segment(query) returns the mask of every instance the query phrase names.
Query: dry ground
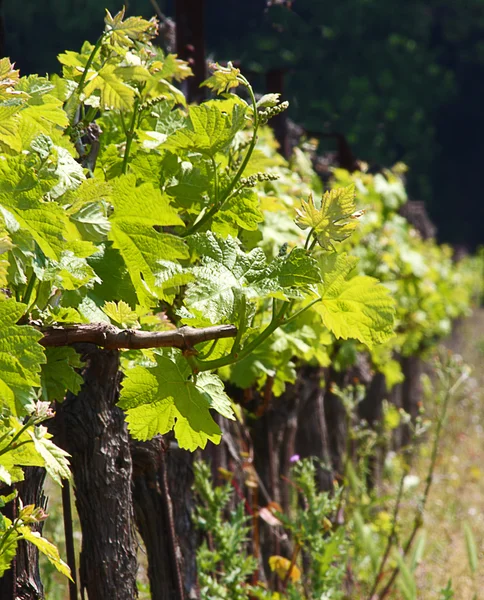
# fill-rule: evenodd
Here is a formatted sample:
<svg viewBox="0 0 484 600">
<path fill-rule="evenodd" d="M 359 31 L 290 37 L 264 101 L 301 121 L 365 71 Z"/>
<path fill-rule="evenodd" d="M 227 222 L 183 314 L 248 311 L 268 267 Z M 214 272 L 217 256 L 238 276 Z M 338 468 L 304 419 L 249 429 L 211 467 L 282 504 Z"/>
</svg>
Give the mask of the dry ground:
<svg viewBox="0 0 484 600">
<path fill-rule="evenodd" d="M 425 517 L 426 548 L 423 560 L 417 572 L 419 600 L 433 600 L 439 598 L 439 591 L 451 578 L 456 600 L 484 599 L 484 310 L 480 309 L 457 329 L 456 335 L 448 344 L 454 352 L 458 352 L 472 368 L 471 390 L 451 407 L 440 450 L 433 487 L 430 494 Z M 477 547 L 479 560 L 477 572 L 471 577 L 463 527 L 466 522 L 471 527 Z M 423 455 L 417 463 L 417 472 L 424 478 L 428 459 Z"/>
</svg>

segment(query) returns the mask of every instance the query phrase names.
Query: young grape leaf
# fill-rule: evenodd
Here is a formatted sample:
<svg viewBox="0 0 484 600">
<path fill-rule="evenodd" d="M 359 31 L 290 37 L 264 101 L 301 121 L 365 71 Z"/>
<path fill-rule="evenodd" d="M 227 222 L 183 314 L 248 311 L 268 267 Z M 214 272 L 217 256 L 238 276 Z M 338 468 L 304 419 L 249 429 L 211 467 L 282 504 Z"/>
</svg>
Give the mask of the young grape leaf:
<svg viewBox="0 0 484 600">
<path fill-rule="evenodd" d="M 105 240 L 110 227 L 109 221 L 107 215 L 107 206 L 105 202 L 91 202 L 83 205 L 76 213 L 72 214 L 71 219 L 75 223 L 77 228 L 84 239 L 96 242 L 100 242 Z"/>
<path fill-rule="evenodd" d="M 44 202 L 39 199 L 45 190 L 50 187 L 49 182 L 41 182 L 36 176 L 33 169 L 27 167 L 22 158 L 16 158 L 0 161 L 0 211 L 3 216 L 8 232 L 14 232 L 20 229 L 25 230 L 33 238 L 47 258 L 59 261 L 62 251 L 66 250 L 66 240 L 71 237 L 68 232 L 68 223 L 66 214 L 62 207 L 53 202 Z M 50 184 L 56 184 L 54 179 Z"/>
<path fill-rule="evenodd" d="M 321 273 L 317 261 L 311 257 L 305 249 L 296 247 L 286 256 L 278 256 L 266 267 L 263 277 L 257 282 L 261 292 L 265 289 L 273 289 L 274 291 L 283 290 L 288 294 L 290 288 L 308 289 L 313 284 L 321 282 Z"/>
<path fill-rule="evenodd" d="M 361 213 L 355 213 L 355 190 L 353 185 L 343 188 L 336 188 L 326 192 L 323 196 L 320 209 L 316 209 L 312 195 L 307 202 L 301 201 L 301 208 L 296 210 L 297 216 L 296 223 L 302 229 L 311 228 L 319 243 L 326 251 L 333 248 L 332 241 L 340 242 L 348 238 L 358 225 L 356 219 Z"/>
<path fill-rule="evenodd" d="M 207 372 L 201 372 L 197 378 L 197 387 L 206 392 L 211 399 L 211 408 L 228 419 L 235 420 L 234 412 L 233 412 L 231 400 L 224 391 L 224 385 L 221 379 L 215 374 Z"/>
<path fill-rule="evenodd" d="M 19 70 L 14 70 L 14 64 L 11 63 L 9 58 L 0 58 L 0 98 L 4 100 L 15 96 L 15 88 L 19 80 Z"/>
<path fill-rule="evenodd" d="M 113 321 L 118 325 L 124 328 L 129 328 L 135 326 L 138 322 L 138 316 L 136 312 L 132 310 L 130 306 L 122 300 L 117 302 L 105 302 L 103 309 L 104 313 Z"/>
<path fill-rule="evenodd" d="M 29 429 L 27 431 L 33 441 L 35 449 L 42 458 L 44 462 L 44 466 L 47 472 L 55 482 L 62 486 L 62 479 L 71 479 L 71 474 L 69 468 L 69 462 L 68 460 L 69 454 L 53 443 L 49 438 L 52 437 L 43 426 L 37 426 L 33 431 Z"/>
<path fill-rule="evenodd" d="M 212 182 L 211 180 L 213 168 L 207 166 L 208 161 L 201 161 L 195 166 L 192 162 L 184 161 L 179 166 L 179 170 L 172 176 L 169 184 L 165 189 L 166 193 L 171 196 L 178 205 L 184 208 L 200 211 L 201 207 L 207 203 L 207 197 L 210 193 Z"/>
<path fill-rule="evenodd" d="M 108 63 L 90 79 L 84 89 L 84 93 L 87 98 L 96 91 L 100 91 L 100 102 L 103 109 L 113 109 L 121 111 L 128 111 L 132 110 L 133 105 L 136 92 L 133 88 L 120 79 L 116 71 L 116 65 Z"/>
<path fill-rule="evenodd" d="M 111 45 L 126 49 L 131 47 L 134 41 L 148 41 L 156 31 L 156 24 L 152 21 L 148 21 L 139 17 L 129 17 L 124 21 L 125 7 L 113 16 L 106 8 L 105 25 L 105 30 Z"/>
<path fill-rule="evenodd" d="M 62 254 L 59 262 L 47 260 L 41 262 L 41 257 L 37 257 L 33 264 L 34 272 L 40 281 L 51 281 L 51 283 L 60 289 L 69 290 L 79 289 L 89 283 L 100 282 L 91 266 L 87 262 L 85 258 L 81 258 L 70 251 L 62 252 Z"/>
<path fill-rule="evenodd" d="M 218 94 L 222 94 L 223 92 L 227 92 L 231 89 L 239 86 L 241 82 L 238 78 L 240 74 L 240 69 L 235 68 L 230 60 L 225 68 L 217 63 L 210 64 L 210 68 L 214 73 L 200 85 L 202 86 L 206 86 Z"/>
<path fill-rule="evenodd" d="M 127 420 L 130 433 L 138 439 L 147 439 L 158 433 L 162 435 L 174 427 L 175 434 L 181 447 L 191 450 L 205 446 L 208 439 L 216 443 L 220 441 L 221 431 L 210 414 L 209 409 L 220 410 L 222 414 L 229 414 L 226 400 L 222 398 L 221 389 L 213 379 L 204 377 L 201 385 L 191 380 L 191 370 L 185 359 L 179 355 L 175 361 L 163 356 L 156 356 L 157 367 L 148 369 L 139 365 L 126 373 L 118 405 L 127 412 Z M 208 392 L 214 393 L 213 399 Z"/>
<path fill-rule="evenodd" d="M 393 336 L 393 329 L 395 309 L 395 304 L 387 288 L 373 278 L 365 276 L 350 276 L 358 260 L 345 254 L 339 255 L 332 253 L 323 255 L 319 260 L 324 283 L 317 285 L 322 301 L 315 304 L 314 308 L 322 317 L 324 324 L 336 337 L 345 339 L 354 338 L 364 343 L 370 347 L 376 344 L 381 343 Z"/>
<path fill-rule="evenodd" d="M 18 530 L 25 540 L 36 546 L 41 553 L 45 555 L 51 564 L 62 574 L 72 580 L 70 567 L 60 558 L 59 552 L 56 546 L 41 536 L 39 532 L 33 531 L 27 526 L 21 526 Z"/>
<path fill-rule="evenodd" d="M 22 108 L 20 104 L 15 105 L 5 106 L 6 105 L 0 106 L 0 143 L 17 152 L 21 151 L 22 147 L 22 141 L 18 134 L 18 125 L 19 121 L 18 114 Z"/>
</svg>

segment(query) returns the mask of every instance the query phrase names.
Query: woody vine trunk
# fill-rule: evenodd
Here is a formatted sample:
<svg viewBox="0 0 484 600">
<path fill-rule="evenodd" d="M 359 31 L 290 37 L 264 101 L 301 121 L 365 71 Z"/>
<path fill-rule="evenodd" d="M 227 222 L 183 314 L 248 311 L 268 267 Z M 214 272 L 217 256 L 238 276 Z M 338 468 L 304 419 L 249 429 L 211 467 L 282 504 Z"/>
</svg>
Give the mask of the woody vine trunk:
<svg viewBox="0 0 484 600">
<path fill-rule="evenodd" d="M 75 487 L 76 504 L 82 529 L 82 548 L 80 560 L 80 583 L 81 593 L 86 589 L 89 600 L 132 600 L 137 597 L 136 580 L 137 566 L 131 486 L 132 466 L 128 434 L 123 413 L 116 405 L 119 389 L 119 355 L 117 351 L 102 350 L 93 345 L 88 344 L 76 346 L 86 363 L 83 373 L 84 383 L 77 397 L 69 393 L 62 406 L 65 431 L 66 449 L 70 454 Z"/>
</svg>

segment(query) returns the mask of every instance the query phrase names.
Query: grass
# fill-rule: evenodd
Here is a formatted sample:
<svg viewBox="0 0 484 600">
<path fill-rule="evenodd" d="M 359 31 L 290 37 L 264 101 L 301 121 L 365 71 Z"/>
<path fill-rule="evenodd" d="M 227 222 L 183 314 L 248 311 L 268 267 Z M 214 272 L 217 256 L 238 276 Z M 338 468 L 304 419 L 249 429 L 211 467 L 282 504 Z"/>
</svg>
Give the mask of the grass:
<svg viewBox="0 0 484 600">
<path fill-rule="evenodd" d="M 451 409 L 440 448 L 433 486 L 430 493 L 424 525 L 427 536 L 425 555 L 417 571 L 418 597 L 424 600 L 439 599 L 439 591 L 451 578 L 456 600 L 471 600 L 482 596 L 480 591 L 484 589 L 484 495 L 484 310 L 477 310 L 474 315 L 460 326 L 448 345 L 454 352 L 458 352 L 473 369 L 472 375 L 473 379 L 470 391 Z M 467 544 L 472 542 L 473 537 L 477 552 L 477 568 L 472 575 Z M 417 474 L 424 478 L 428 459 L 424 450 L 416 463 Z M 466 539 L 465 528 L 466 523 L 472 532 Z"/>
</svg>

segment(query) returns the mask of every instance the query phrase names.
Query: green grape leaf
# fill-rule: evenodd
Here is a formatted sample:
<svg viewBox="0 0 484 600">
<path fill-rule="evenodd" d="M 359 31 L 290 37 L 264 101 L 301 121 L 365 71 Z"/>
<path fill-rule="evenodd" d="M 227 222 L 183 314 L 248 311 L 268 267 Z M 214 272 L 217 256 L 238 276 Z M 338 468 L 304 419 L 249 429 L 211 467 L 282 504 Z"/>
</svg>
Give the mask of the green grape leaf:
<svg viewBox="0 0 484 600">
<path fill-rule="evenodd" d="M 8 537 L 9 543 L 5 545 L 0 554 L 0 579 L 5 572 L 11 567 L 11 564 L 16 555 L 17 551 L 18 541 L 18 533 L 15 532 Z M 2 532 L 3 536 L 2 537 L 6 536 L 8 532 Z M 6 519 L 7 523 L 11 526 L 11 521 Z"/>
<path fill-rule="evenodd" d="M 58 348 L 46 348 L 45 352 L 47 361 L 42 367 L 42 387 L 44 400 L 63 402 L 67 389 L 76 395 L 79 392 L 83 383 L 83 378 L 74 370 L 83 367 L 78 353 L 72 347 L 60 347 Z"/>
<path fill-rule="evenodd" d="M 4 401 L 10 408 L 14 414 L 24 414 L 21 408 L 22 404 L 29 399 L 33 387 L 39 387 L 41 365 L 46 360 L 42 346 L 37 343 L 43 335 L 32 327 L 25 325 L 18 326 L 16 323 L 25 312 L 26 306 L 11 299 L 0 299 L 0 392 Z"/>
<path fill-rule="evenodd" d="M 179 171 L 172 178 L 165 190 L 168 195 L 174 197 L 176 203 L 185 208 L 200 207 L 206 204 L 208 194 L 211 188 L 211 178 L 212 174 L 206 164 L 202 163 L 196 166 L 185 160 L 180 166 Z"/>
<path fill-rule="evenodd" d="M 113 247 L 111 242 L 100 245 L 97 253 L 88 258 L 88 262 L 100 279 L 102 283 L 95 283 L 90 294 L 100 307 L 106 302 L 122 298 L 129 304 L 131 308 L 135 308 L 137 301 L 136 291 L 132 283 L 124 261 L 119 251 Z"/>
<path fill-rule="evenodd" d="M 282 330 L 276 330 L 272 336 L 266 340 L 245 358 L 227 368 L 222 370 L 222 377 L 226 374 L 231 383 L 242 389 L 246 389 L 256 385 L 261 388 L 268 376 L 273 377 L 273 392 L 277 397 L 284 391 L 286 382 L 294 382 L 296 378 L 295 364 L 290 360 L 294 355 L 294 349 L 288 336 Z"/>
<path fill-rule="evenodd" d="M 12 485 L 12 476 L 8 469 L 4 466 L 5 465 L 0 464 L 0 480 L 8 485 Z"/>
<path fill-rule="evenodd" d="M 133 88 L 128 85 L 119 78 L 116 72 L 116 65 L 108 63 L 90 79 L 84 89 L 84 94 L 87 98 L 96 91 L 100 91 L 100 102 L 103 109 L 113 109 L 121 111 L 128 111 L 132 110 L 136 92 Z"/>
<path fill-rule="evenodd" d="M 109 221 L 107 215 L 107 207 L 106 203 L 96 202 L 92 202 L 83 205 L 75 214 L 72 214 L 71 219 L 75 224 L 84 239 L 94 242 L 100 242 L 105 240 L 110 227 Z"/>
<path fill-rule="evenodd" d="M 159 155 L 140 151 L 135 154 L 129 163 L 129 171 L 135 175 L 138 183 L 145 182 L 151 182 L 156 188 L 160 188 L 165 179 L 161 177 L 162 165 L 162 159 Z"/>
<path fill-rule="evenodd" d="M 296 247 L 286 256 L 277 256 L 267 267 L 259 282 L 259 288 L 261 292 L 265 289 L 270 290 L 284 290 L 288 293 L 288 288 L 297 288 L 308 289 L 313 284 L 321 282 L 321 273 L 317 261 L 311 257 L 305 249 Z"/>
<path fill-rule="evenodd" d="M 63 199 L 63 204 L 69 204 L 67 211 L 69 215 L 76 215 L 80 210 L 86 206 L 100 204 L 104 206 L 110 200 L 112 189 L 111 185 L 107 182 L 94 178 L 84 180 L 78 188 L 66 194 Z"/>
<path fill-rule="evenodd" d="M 27 168 L 20 159 L 0 160 L 0 212 L 3 216 L 8 232 L 15 232 L 21 229 L 26 230 L 37 243 L 47 258 L 59 261 L 62 251 L 66 249 L 66 241 L 69 237 L 67 230 L 67 219 L 66 214 L 62 207 L 53 202 L 43 202 L 38 199 L 42 194 L 42 184 L 35 177 L 33 170 Z"/>
<path fill-rule="evenodd" d="M 22 147 L 22 141 L 18 134 L 18 114 L 21 109 L 20 103 L 15 105 L 0 105 L 0 142 L 18 153 Z"/>
<path fill-rule="evenodd" d="M 243 82 L 239 79 L 240 73 L 240 69 L 235 68 L 230 60 L 225 68 L 217 63 L 210 64 L 210 68 L 214 73 L 200 85 L 205 86 L 214 91 L 215 93 L 220 94 L 227 92 L 231 89 L 237 87 Z"/>
<path fill-rule="evenodd" d="M 80 186 L 82 182 L 86 179 L 82 166 L 76 161 L 66 149 L 58 146 L 52 146 L 56 155 L 57 162 L 55 174 L 58 178 L 58 182 L 50 191 L 50 196 L 55 199 L 58 198 L 68 191 L 75 189 Z"/>
<path fill-rule="evenodd" d="M 201 257 L 201 263 L 191 269 L 196 279 L 187 286 L 185 300 L 190 309 L 201 313 L 213 323 L 222 322 L 236 322 L 240 316 L 242 299 L 255 301 L 267 297 L 276 297 L 284 300 L 293 297 L 300 298 L 302 293 L 310 290 L 310 285 L 321 282 L 321 276 L 318 264 L 303 248 L 296 248 L 288 256 L 278 257 L 268 264 L 261 248 L 256 248 L 246 254 L 241 250 L 239 241 L 229 235 L 226 239 L 218 237 L 212 232 L 196 234 L 187 238 L 188 243 L 193 251 Z"/>
<path fill-rule="evenodd" d="M 353 232 L 357 226 L 356 218 L 362 215 L 361 211 L 355 214 L 355 187 L 351 185 L 345 188 L 336 188 L 326 192 L 323 196 L 320 209 L 316 208 L 312 196 L 309 197 L 308 202 L 302 201 L 301 208 L 296 210 L 297 215 L 296 224 L 302 229 L 311 228 L 321 246 L 326 250 L 333 249 L 332 241 L 340 242 L 348 238 Z"/>
<path fill-rule="evenodd" d="M 224 391 L 224 385 L 221 379 L 216 374 L 205 372 L 201 372 L 197 378 L 197 388 L 198 388 L 207 393 L 211 400 L 210 406 L 217 412 L 228 419 L 235 420 L 234 412 L 232 408 L 232 403 L 230 399 Z"/>
<path fill-rule="evenodd" d="M 18 88 L 29 95 L 20 115 L 21 119 L 23 142 L 25 146 L 35 137 L 41 133 L 59 138 L 59 128 L 63 129 L 67 127 L 68 123 L 68 118 L 66 113 L 63 109 L 63 102 L 50 92 L 54 91 L 54 86 L 45 78 L 41 78 L 35 75 L 21 79 Z"/>
<path fill-rule="evenodd" d="M 56 546 L 41 536 L 39 532 L 33 531 L 27 526 L 22 526 L 19 528 L 19 532 L 23 537 L 24 539 L 36 546 L 41 553 L 46 556 L 50 563 L 62 574 L 73 582 L 69 566 L 60 558 L 59 552 Z"/>
<path fill-rule="evenodd" d="M 317 285 L 322 301 L 315 304 L 314 308 L 322 317 L 324 324 L 338 338 L 348 339 L 352 338 L 364 343 L 370 347 L 376 344 L 384 342 L 393 336 L 395 304 L 387 288 L 373 278 L 365 276 L 350 276 L 358 260 L 345 254 L 339 255 L 332 253 L 321 257 L 320 266 L 324 283 Z"/>
<path fill-rule="evenodd" d="M 176 81 L 181 81 L 194 74 L 193 73 L 187 62 L 178 58 L 176 54 L 168 54 L 165 56 L 160 50 L 158 56 L 162 63 L 161 71 L 156 73 L 160 78 L 167 79 L 173 79 Z"/>
<path fill-rule="evenodd" d="M 40 281 L 51 281 L 59 288 L 66 290 L 74 290 L 94 281 L 99 281 L 94 271 L 84 258 L 80 258 L 70 251 L 63 252 L 59 262 L 51 261 L 46 261 L 40 264 L 40 261 L 34 261 L 34 271 Z"/>
<path fill-rule="evenodd" d="M 195 281 L 187 286 L 186 295 L 186 303 L 188 307 L 200 312 L 214 323 L 219 322 L 234 322 L 239 316 L 242 297 L 254 298 L 258 297 L 258 291 L 250 286 L 251 282 L 261 277 L 266 264 L 265 256 L 261 248 L 256 248 L 246 255 L 240 248 L 240 243 L 235 238 L 229 237 L 225 240 L 216 236 L 211 232 L 190 236 L 187 240 L 192 250 L 202 257 L 201 264 L 191 269 L 195 277 Z"/>
<path fill-rule="evenodd" d="M 57 446 L 48 438 L 52 437 L 47 432 L 46 428 L 42 426 L 38 426 L 33 431 L 29 429 L 27 432 L 30 436 L 34 444 L 35 449 L 42 458 L 44 462 L 44 466 L 47 472 L 55 482 L 62 486 L 62 479 L 66 479 L 70 480 L 71 476 L 68 459 L 69 454 Z"/>
<path fill-rule="evenodd" d="M 238 194 L 229 199 L 223 206 L 221 210 L 217 212 L 213 220 L 213 230 L 221 235 L 228 234 L 237 235 L 238 229 L 240 228 L 251 231 L 257 231 L 259 223 L 264 222 L 264 217 L 260 209 L 260 203 L 257 193 L 250 189 L 244 189 Z"/>
<path fill-rule="evenodd" d="M 1 463 L 9 473 L 13 481 L 16 480 L 23 480 L 23 475 L 20 466 L 44 466 L 44 460 L 35 449 L 34 445 L 31 441 L 29 432 L 33 432 L 34 426 L 29 426 L 28 430 L 21 433 L 22 423 L 18 418 L 12 416 L 0 423 L 0 447 L 3 453 L 1 456 Z M 14 435 L 19 435 L 15 445 L 11 443 Z M 20 470 L 20 479 L 18 475 Z"/>
<path fill-rule="evenodd" d="M 140 366 L 130 369 L 125 375 L 118 405 L 127 412 L 126 418 L 131 435 L 139 439 L 147 439 L 158 433 L 163 434 L 174 428 L 175 434 L 181 447 L 191 450 L 205 446 L 208 439 L 218 444 L 221 436 L 220 430 L 210 414 L 209 408 L 220 408 L 224 413 L 228 413 L 226 404 L 221 398 L 220 388 L 212 381 L 205 378 L 204 382 L 208 389 L 215 392 L 215 399 L 211 398 L 206 389 L 191 381 L 191 370 L 184 358 L 180 356 L 174 361 L 164 356 L 156 356 L 157 367 L 148 369 Z"/>
<path fill-rule="evenodd" d="M 235 101 L 230 102 L 214 100 L 206 102 L 199 106 L 191 106 L 189 112 L 189 124 L 184 128 L 178 130 L 167 139 L 164 147 L 170 150 L 183 150 L 201 153 L 212 157 L 218 152 L 224 151 L 232 142 L 237 132 L 244 127 L 245 121 L 246 107 Z"/>
<path fill-rule="evenodd" d="M 124 175 L 113 182 L 113 194 L 111 200 L 115 211 L 110 217 L 111 228 L 109 236 L 125 261 L 131 280 L 135 288 L 140 304 L 144 305 L 149 304 L 153 297 L 164 298 L 163 289 L 157 286 L 155 273 L 163 269 L 159 261 L 188 258 L 187 248 L 181 239 L 170 234 L 160 233 L 154 226 L 177 225 L 184 225 L 175 211 L 170 205 L 167 197 L 149 183 L 136 187 L 136 179 L 134 175 Z"/>
</svg>

